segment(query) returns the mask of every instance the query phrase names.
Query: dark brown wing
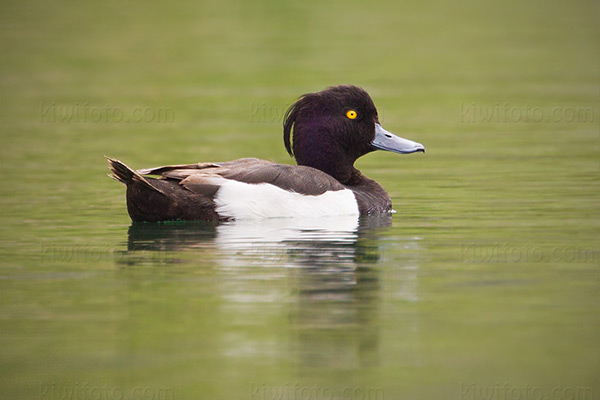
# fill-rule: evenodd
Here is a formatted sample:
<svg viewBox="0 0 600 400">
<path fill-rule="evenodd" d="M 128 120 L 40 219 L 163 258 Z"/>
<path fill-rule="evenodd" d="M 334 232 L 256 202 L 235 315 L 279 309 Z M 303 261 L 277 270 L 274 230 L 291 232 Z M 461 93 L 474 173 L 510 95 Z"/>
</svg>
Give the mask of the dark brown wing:
<svg viewBox="0 0 600 400">
<path fill-rule="evenodd" d="M 222 163 L 204 163 L 168 166 L 142 170 L 137 172 L 144 175 L 159 175 L 164 178 L 180 180 L 180 184 L 191 191 L 207 195 L 213 195 L 226 180 L 232 180 L 252 184 L 266 183 L 274 185 L 286 190 L 309 195 L 318 195 L 328 191 L 333 191 L 345 189 L 339 182 L 329 175 L 319 170 L 309 167 L 280 164 L 254 158 L 246 158 Z"/>
</svg>

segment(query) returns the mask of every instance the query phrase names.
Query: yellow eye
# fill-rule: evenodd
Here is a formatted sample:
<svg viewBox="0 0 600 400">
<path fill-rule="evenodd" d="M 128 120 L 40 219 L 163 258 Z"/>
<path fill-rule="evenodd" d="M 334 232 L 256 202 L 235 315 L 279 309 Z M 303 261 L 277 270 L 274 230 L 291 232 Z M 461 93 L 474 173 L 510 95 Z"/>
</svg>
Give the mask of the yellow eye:
<svg viewBox="0 0 600 400">
<path fill-rule="evenodd" d="M 353 110 L 349 110 L 346 114 L 347 118 L 351 119 L 355 119 L 357 116 L 357 112 Z"/>
</svg>

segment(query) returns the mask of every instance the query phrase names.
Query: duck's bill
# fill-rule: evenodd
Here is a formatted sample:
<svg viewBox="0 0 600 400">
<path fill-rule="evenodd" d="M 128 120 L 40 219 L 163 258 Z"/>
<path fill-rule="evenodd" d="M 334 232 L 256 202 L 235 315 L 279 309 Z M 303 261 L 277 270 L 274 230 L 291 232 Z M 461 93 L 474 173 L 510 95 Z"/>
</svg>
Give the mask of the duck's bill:
<svg viewBox="0 0 600 400">
<path fill-rule="evenodd" d="M 375 137 L 371 144 L 377 149 L 394 152 L 402 154 L 407 154 L 417 152 L 425 152 L 425 147 L 421 144 L 395 135 L 385 130 L 380 124 L 376 123 L 375 126 Z"/>
</svg>

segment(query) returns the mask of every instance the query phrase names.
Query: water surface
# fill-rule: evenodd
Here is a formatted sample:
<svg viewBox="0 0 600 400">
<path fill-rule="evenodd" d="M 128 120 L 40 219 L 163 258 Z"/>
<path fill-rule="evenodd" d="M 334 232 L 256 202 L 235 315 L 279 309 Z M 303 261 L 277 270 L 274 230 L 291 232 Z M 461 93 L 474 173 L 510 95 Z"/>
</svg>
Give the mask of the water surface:
<svg viewBox="0 0 600 400">
<path fill-rule="evenodd" d="M 590 399 L 600 397 L 600 298 L 599 294 L 600 158 L 597 2 L 405 3 L 315 2 L 113 2 L 77 4 L 61 0 L 50 4 L 30 0 L 1 5 L 0 120 L 2 126 L 0 206 L 0 395 L 1 399 Z M 291 163 L 282 145 L 282 112 L 299 94 L 339 83 L 361 84 L 374 96 L 385 129 L 427 145 L 427 154 L 370 153 L 356 165 L 390 191 L 396 214 L 362 219 L 239 221 L 215 226 L 201 223 L 131 224 L 125 209 L 124 187 L 107 178 L 106 154 L 136 167 L 253 157 Z"/>
</svg>

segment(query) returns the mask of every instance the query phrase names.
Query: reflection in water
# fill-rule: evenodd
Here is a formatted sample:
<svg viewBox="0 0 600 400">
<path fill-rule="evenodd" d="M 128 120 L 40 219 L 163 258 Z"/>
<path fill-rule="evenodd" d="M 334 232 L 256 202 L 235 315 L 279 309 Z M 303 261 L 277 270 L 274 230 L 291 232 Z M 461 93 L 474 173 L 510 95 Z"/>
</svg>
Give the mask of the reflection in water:
<svg viewBox="0 0 600 400">
<path fill-rule="evenodd" d="M 379 279 L 378 273 L 364 264 L 375 263 L 379 259 L 378 242 L 371 237 L 376 234 L 372 228 L 390 226 L 392 217 L 387 215 L 359 220 L 355 217 L 336 218 L 315 220 L 269 220 L 259 225 L 251 221 L 242 221 L 218 227 L 216 244 L 226 254 L 219 262 L 225 267 L 233 268 L 244 265 L 283 266 L 290 268 L 291 284 L 294 299 L 289 304 L 288 315 L 291 326 L 291 352 L 297 355 L 302 365 L 342 365 L 346 366 L 377 363 L 379 333 L 376 322 L 379 317 L 378 306 Z"/>
<path fill-rule="evenodd" d="M 131 265 L 157 260 L 164 264 L 175 262 L 186 252 L 201 252 L 201 257 L 212 259 L 223 273 L 219 286 L 220 296 L 229 304 L 238 304 L 240 308 L 256 305 L 258 313 L 265 301 L 286 307 L 290 330 L 288 344 L 303 366 L 332 365 L 354 366 L 375 365 L 379 363 L 381 271 L 373 267 L 381 258 L 379 232 L 391 224 L 391 215 L 384 216 L 307 219 L 272 219 L 261 221 L 237 221 L 215 225 L 199 223 L 163 224 L 133 224 L 129 230 L 128 250 L 123 258 L 124 263 Z M 285 282 L 269 295 L 256 281 L 261 280 Z M 408 297 L 416 297 L 416 293 L 404 293 Z"/>
<path fill-rule="evenodd" d="M 128 232 L 128 252 L 145 250 L 156 251 L 175 251 L 182 250 L 188 247 L 214 239 L 216 230 L 216 226 L 212 223 L 196 221 L 192 222 L 183 222 L 161 223 L 132 223 Z"/>
</svg>

